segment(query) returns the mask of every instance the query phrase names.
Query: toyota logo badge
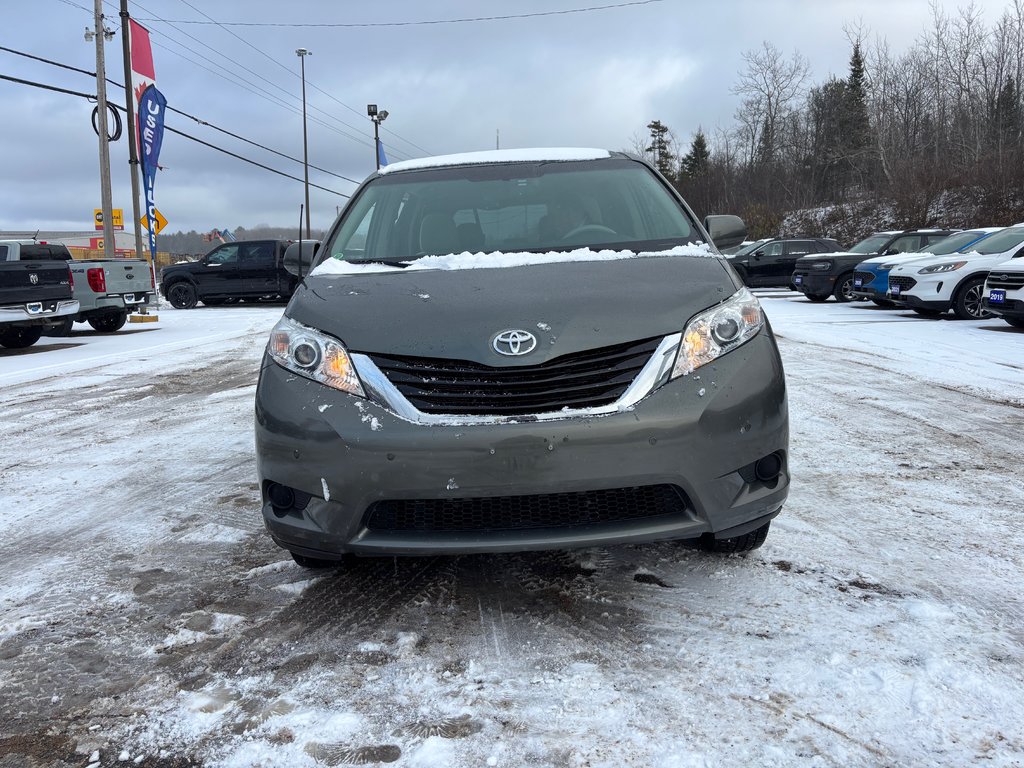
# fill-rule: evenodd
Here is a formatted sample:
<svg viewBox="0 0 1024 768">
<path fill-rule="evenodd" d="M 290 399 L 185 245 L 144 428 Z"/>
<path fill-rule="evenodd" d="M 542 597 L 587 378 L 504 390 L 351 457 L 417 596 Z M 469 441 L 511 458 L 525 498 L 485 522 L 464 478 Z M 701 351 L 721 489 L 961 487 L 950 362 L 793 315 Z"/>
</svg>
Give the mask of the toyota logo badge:
<svg viewBox="0 0 1024 768">
<path fill-rule="evenodd" d="M 537 339 L 532 333 L 522 330 L 506 330 L 496 335 L 492 342 L 493 349 L 498 353 L 505 356 L 520 356 L 528 354 L 537 347 Z"/>
</svg>

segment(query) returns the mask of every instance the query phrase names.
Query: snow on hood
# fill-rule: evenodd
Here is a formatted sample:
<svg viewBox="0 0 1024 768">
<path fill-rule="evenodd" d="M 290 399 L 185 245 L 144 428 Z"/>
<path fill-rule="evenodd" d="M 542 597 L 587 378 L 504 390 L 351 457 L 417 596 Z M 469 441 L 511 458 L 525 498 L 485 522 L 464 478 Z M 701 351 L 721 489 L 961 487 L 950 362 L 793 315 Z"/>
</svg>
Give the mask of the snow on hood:
<svg viewBox="0 0 1024 768">
<path fill-rule="evenodd" d="M 335 257 L 326 260 L 311 271 L 310 277 L 325 275 L 353 275 L 370 273 L 482 269 L 491 269 L 570 262 L 608 261 L 638 258 L 681 256 L 723 258 L 706 244 L 690 244 L 662 251 L 643 252 L 604 250 L 598 251 L 582 248 L 567 252 L 512 252 L 472 253 L 468 252 L 439 256 L 426 256 L 403 263 L 409 266 L 399 267 L 378 263 L 351 263 Z"/>
<path fill-rule="evenodd" d="M 594 160 L 607 158 L 611 156 L 607 150 L 588 148 L 526 148 L 522 149 L 494 150 L 454 154 L 421 158 L 398 162 L 382 167 L 379 171 L 381 175 L 398 171 L 414 170 L 448 166 L 519 162 L 572 161 Z"/>
</svg>

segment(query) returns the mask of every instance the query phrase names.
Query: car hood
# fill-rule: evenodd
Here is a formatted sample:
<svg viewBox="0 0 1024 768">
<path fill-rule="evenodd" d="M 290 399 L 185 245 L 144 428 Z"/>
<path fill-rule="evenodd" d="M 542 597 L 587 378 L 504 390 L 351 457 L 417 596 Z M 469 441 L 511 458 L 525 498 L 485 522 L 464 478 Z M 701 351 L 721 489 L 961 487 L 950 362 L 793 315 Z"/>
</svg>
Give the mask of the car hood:
<svg viewBox="0 0 1024 768">
<path fill-rule="evenodd" d="M 720 257 L 670 256 L 619 259 L 595 262 L 564 262 L 500 268 L 325 274 L 308 277 L 296 292 L 285 314 L 293 319 L 339 338 L 351 351 L 466 360 L 493 366 L 523 365 L 525 358 L 499 356 L 490 345 L 495 335 L 508 329 L 533 332 L 539 343 L 528 359 L 532 365 L 569 353 L 680 332 L 693 315 L 730 297 L 740 288 Z"/>
<path fill-rule="evenodd" d="M 988 255 L 980 254 L 976 252 L 959 253 L 930 257 L 899 265 L 893 269 L 891 273 L 910 273 L 923 268 L 951 262 L 968 262 L 964 269 L 973 268 L 988 268 L 1004 262 L 1017 249 L 1011 249 L 1010 251 Z"/>
</svg>

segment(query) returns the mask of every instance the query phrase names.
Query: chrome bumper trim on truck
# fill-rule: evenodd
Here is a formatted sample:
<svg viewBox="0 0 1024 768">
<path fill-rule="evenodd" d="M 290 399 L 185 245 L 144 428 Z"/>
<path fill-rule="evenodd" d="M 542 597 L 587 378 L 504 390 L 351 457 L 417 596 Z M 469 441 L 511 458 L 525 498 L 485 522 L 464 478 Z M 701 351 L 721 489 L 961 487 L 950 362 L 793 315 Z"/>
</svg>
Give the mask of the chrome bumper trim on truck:
<svg viewBox="0 0 1024 768">
<path fill-rule="evenodd" d="M 0 323 L 53 318 L 77 314 L 79 310 L 79 302 L 75 300 L 59 300 L 52 310 L 46 310 L 42 302 L 34 302 L 14 306 L 0 307 Z"/>
</svg>

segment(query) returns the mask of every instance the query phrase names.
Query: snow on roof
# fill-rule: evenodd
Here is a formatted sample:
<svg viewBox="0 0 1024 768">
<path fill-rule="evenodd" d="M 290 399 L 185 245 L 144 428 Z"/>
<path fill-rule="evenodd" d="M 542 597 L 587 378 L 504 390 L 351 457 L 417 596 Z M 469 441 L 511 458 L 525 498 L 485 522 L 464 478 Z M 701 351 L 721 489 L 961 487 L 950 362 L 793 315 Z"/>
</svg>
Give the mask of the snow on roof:
<svg viewBox="0 0 1024 768">
<path fill-rule="evenodd" d="M 452 270 L 505 268 L 569 262 L 609 261 L 636 258 L 652 258 L 674 256 L 707 257 L 722 258 L 705 244 L 692 244 L 661 251 L 644 252 L 603 250 L 598 251 L 582 248 L 569 252 L 555 252 L 465 253 L 437 256 L 424 256 L 406 263 L 405 268 L 379 263 L 352 263 L 335 257 L 326 259 L 310 273 L 310 277 L 325 275 L 349 275 L 373 273 L 431 270 Z"/>
<path fill-rule="evenodd" d="M 397 171 L 414 170 L 447 166 L 518 162 L 573 161 L 602 159 L 610 157 L 608 150 L 587 148 L 525 148 L 521 149 L 493 150 L 454 154 L 421 158 L 398 162 L 382 167 L 380 173 L 385 174 Z"/>
</svg>

